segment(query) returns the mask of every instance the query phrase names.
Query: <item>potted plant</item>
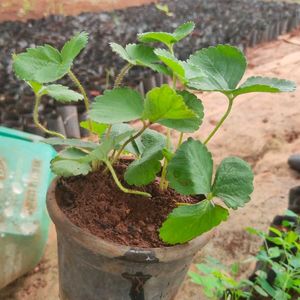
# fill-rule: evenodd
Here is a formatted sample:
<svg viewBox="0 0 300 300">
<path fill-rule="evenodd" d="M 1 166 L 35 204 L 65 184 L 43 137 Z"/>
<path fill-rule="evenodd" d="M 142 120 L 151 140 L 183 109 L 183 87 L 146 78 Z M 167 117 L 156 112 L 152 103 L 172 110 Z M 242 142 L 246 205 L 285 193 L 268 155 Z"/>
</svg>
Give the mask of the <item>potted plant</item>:
<svg viewBox="0 0 300 300">
<path fill-rule="evenodd" d="M 35 95 L 34 120 L 37 126 L 54 137 L 45 140 L 48 144 L 66 146 L 51 163 L 51 170 L 59 176 L 49 189 L 47 203 L 49 213 L 57 228 L 58 240 L 60 287 L 60 299 L 80 300 L 85 299 L 174 299 L 196 252 L 204 246 L 210 236 L 210 231 L 228 218 L 230 209 L 237 209 L 249 201 L 253 188 L 253 176 L 249 164 L 237 157 L 226 157 L 216 169 L 215 176 L 212 156 L 206 146 L 227 118 L 239 95 L 254 92 L 286 92 L 295 90 L 295 83 L 285 80 L 252 76 L 239 86 L 246 69 L 246 59 L 239 49 L 229 45 L 220 45 L 197 51 L 186 61 L 179 60 L 174 53 L 174 45 L 193 32 L 194 26 L 193 22 L 187 22 L 176 29 L 173 33 L 161 32 L 149 32 L 138 35 L 139 44 L 129 44 L 125 48 L 115 43 L 111 44 L 112 50 L 121 56 L 127 63 L 116 79 L 114 88 L 107 90 L 90 104 L 87 94 L 72 70 L 74 60 L 88 42 L 88 36 L 85 32 L 77 34 L 62 47 L 61 52 L 49 45 L 29 49 L 13 57 L 13 68 L 18 77 L 30 85 Z M 60 134 L 48 130 L 39 122 L 38 110 L 42 95 L 48 95 L 61 102 L 84 100 L 89 119 L 81 124 L 91 132 L 89 140 L 68 139 Z M 228 109 L 207 138 L 202 141 L 192 138 L 185 139 L 186 134 L 195 132 L 199 129 L 204 115 L 202 102 L 191 91 L 221 92 L 228 100 Z M 149 91 L 144 98 L 137 90 L 122 86 L 123 79 L 130 69 L 137 66 L 142 66 L 172 77 L 172 87 L 164 84 Z M 67 74 L 81 93 L 70 90 L 65 86 L 52 83 Z M 165 129 L 166 135 L 153 129 L 156 123 Z M 174 144 L 171 135 L 176 131 L 180 136 Z M 153 48 L 153 43 L 160 43 L 164 48 Z M 136 126 L 131 126 L 130 121 L 135 121 Z"/>
</svg>

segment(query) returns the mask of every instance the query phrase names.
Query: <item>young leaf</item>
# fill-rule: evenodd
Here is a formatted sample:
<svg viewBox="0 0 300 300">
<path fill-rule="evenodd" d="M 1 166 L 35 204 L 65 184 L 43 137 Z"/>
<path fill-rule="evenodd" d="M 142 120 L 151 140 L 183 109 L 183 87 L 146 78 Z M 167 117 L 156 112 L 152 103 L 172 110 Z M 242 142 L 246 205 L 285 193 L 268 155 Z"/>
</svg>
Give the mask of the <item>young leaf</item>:
<svg viewBox="0 0 300 300">
<path fill-rule="evenodd" d="M 177 41 L 179 41 L 181 40 L 193 32 L 195 28 L 195 23 L 191 21 L 189 22 L 187 22 L 179 26 L 175 31 L 173 35 L 175 36 Z"/>
<path fill-rule="evenodd" d="M 154 52 L 164 64 L 170 68 L 175 75 L 179 78 L 182 83 L 184 83 L 186 82 L 185 75 L 185 69 L 183 63 L 184 62 L 179 61 L 176 57 L 166 50 L 164 49 L 156 49 Z"/>
<path fill-rule="evenodd" d="M 157 122 L 166 119 L 184 119 L 193 118 L 197 115 L 186 105 L 184 100 L 182 96 L 176 93 L 176 91 L 171 88 L 167 85 L 162 85 L 161 87 L 155 88 L 147 93 L 145 102 L 144 107 L 143 120 L 150 120 L 150 122 Z"/>
<path fill-rule="evenodd" d="M 63 103 L 81 100 L 83 99 L 83 96 L 81 94 L 69 89 L 68 87 L 61 85 L 57 84 L 53 84 L 51 85 L 45 86 L 43 90 L 43 94 L 47 94 L 52 97 L 56 100 Z"/>
<path fill-rule="evenodd" d="M 21 79 L 28 81 L 34 81 L 40 83 L 46 83 L 55 81 L 63 77 L 69 70 L 71 64 L 63 62 L 60 54 L 58 50 L 48 45 L 33 48 L 29 48 L 26 52 L 13 56 L 13 68 L 16 75 Z"/>
<path fill-rule="evenodd" d="M 92 121 L 91 120 L 92 128 L 92 133 L 97 134 L 100 138 L 109 126 L 107 124 L 103 124 Z M 80 122 L 80 127 L 84 128 L 85 129 L 90 130 L 90 122 L 88 121 L 84 121 Z"/>
<path fill-rule="evenodd" d="M 73 37 L 67 42 L 66 42 L 61 51 L 61 56 L 63 61 L 68 64 L 71 64 L 76 57 L 77 57 L 81 50 L 85 48 L 88 42 L 88 33 L 84 32 L 82 32 L 77 34 Z"/>
<path fill-rule="evenodd" d="M 291 92 L 295 90 L 296 89 L 296 85 L 294 82 L 282 79 L 264 77 L 260 77 L 258 76 L 256 77 L 251 77 L 246 80 L 239 88 L 234 91 L 233 90 L 233 95 L 237 96 L 238 95 L 255 92 L 265 92 L 272 93 L 287 92 Z"/>
<path fill-rule="evenodd" d="M 95 143 L 87 141 L 83 141 L 78 139 L 65 139 L 59 138 L 53 137 L 55 138 L 49 138 L 42 140 L 42 142 L 55 146 L 59 145 L 64 146 L 69 146 L 73 147 L 91 149 L 95 149 L 98 145 Z"/>
<path fill-rule="evenodd" d="M 185 195 L 207 194 L 211 192 L 211 184 L 213 168 L 213 163 L 211 154 L 203 144 L 199 141 L 190 138 L 182 144 L 176 152 L 172 160 L 169 162 L 167 172 L 167 179 L 169 180 L 170 186 L 178 192 Z"/>
<path fill-rule="evenodd" d="M 92 105 L 89 115 L 92 120 L 100 123 L 111 124 L 120 123 L 135 120 L 141 118 L 144 109 L 143 100 L 142 96 L 136 91 L 129 88 L 118 88 L 111 90 L 104 91 L 104 95 L 96 97 Z"/>
<path fill-rule="evenodd" d="M 117 123 L 112 126 L 110 136 L 113 138 L 125 133 L 128 132 L 128 137 L 133 135 L 134 134 L 136 130 L 130 125 L 125 123 Z M 137 155 L 139 150 L 138 151 L 137 146 L 135 142 L 132 142 L 126 146 L 124 150 L 130 153 Z M 126 141 L 125 140 L 124 138 L 115 148 L 118 149 L 120 148 L 120 144 L 121 144 Z"/>
<path fill-rule="evenodd" d="M 66 160 L 77 160 L 77 161 L 83 158 L 88 154 L 80 149 L 73 147 L 69 147 L 59 152 L 55 159 Z"/>
<path fill-rule="evenodd" d="M 235 157 L 230 157 L 223 160 L 219 166 L 217 170 L 212 190 L 213 195 L 222 199 L 227 207 L 235 209 L 242 207 L 250 200 L 250 196 L 253 191 L 253 174 L 250 166 L 246 162 L 239 158 Z"/>
<path fill-rule="evenodd" d="M 160 60 L 159 59 L 155 54 L 154 52 L 154 48 L 153 48 L 149 46 L 137 44 L 128 44 L 125 49 L 120 45 L 115 43 L 111 43 L 110 45 L 113 51 L 119 55 L 125 60 L 131 64 L 136 66 L 136 65 L 149 67 L 150 68 L 155 71 L 164 73 L 168 74 L 167 70 L 164 66 L 159 64 Z"/>
<path fill-rule="evenodd" d="M 168 119 L 160 121 L 159 123 L 167 127 L 175 129 L 181 132 L 194 132 L 199 129 L 200 125 L 201 125 L 204 115 L 204 108 L 202 103 L 200 99 L 199 99 L 193 94 L 187 91 L 177 91 L 177 94 L 181 95 L 183 97 L 184 101 L 188 108 L 192 110 L 195 114 L 195 117 L 191 118 L 184 119 L 178 120 L 168 120 Z"/>
<path fill-rule="evenodd" d="M 197 51 L 195 54 L 191 55 L 187 63 L 199 69 L 199 76 L 190 79 L 188 85 L 193 88 L 201 90 L 212 91 L 221 91 L 225 92 L 235 89 L 243 76 L 244 75 L 247 63 L 244 55 L 238 48 L 227 45 L 219 45 L 215 47 L 211 47 Z"/>
<path fill-rule="evenodd" d="M 87 175 L 91 170 L 91 166 L 87 163 L 81 162 L 74 160 L 69 160 L 54 159 L 51 163 L 51 168 L 52 172 L 59 176 L 67 177 L 74 176 L 83 175 Z"/>
<path fill-rule="evenodd" d="M 218 205 L 213 205 L 209 200 L 203 200 L 198 204 L 194 205 L 182 206 L 175 208 L 164 223 L 160 229 L 160 238 L 165 242 L 171 244 L 183 243 L 187 242 L 200 235 L 210 230 L 218 225 L 223 221 L 227 219 L 229 214 L 228 210 Z"/>
<path fill-rule="evenodd" d="M 181 40 L 191 33 L 194 29 L 195 25 L 193 22 L 188 22 L 179 26 L 174 32 L 175 33 L 159 32 L 151 32 L 143 33 L 138 35 L 138 39 L 142 42 L 146 43 L 151 42 L 160 42 L 164 44 L 168 47 L 170 47 L 175 43 Z"/>
<path fill-rule="evenodd" d="M 148 184 L 154 180 L 157 174 L 161 169 L 161 165 L 160 161 L 163 157 L 162 151 L 166 144 L 166 140 L 165 136 L 153 130 L 148 129 L 142 136 L 141 140 L 144 146 L 144 151 L 139 159 L 130 164 L 125 173 L 124 176 L 125 179 L 128 184 L 133 185 L 140 186 Z"/>
<path fill-rule="evenodd" d="M 108 139 L 104 139 L 102 143 L 99 145 L 91 152 L 86 157 L 85 162 L 90 162 L 94 160 L 103 161 L 105 161 L 104 162 L 108 160 L 108 155 L 111 150 L 116 149 L 117 145 L 123 141 L 123 140 L 128 138 L 132 133 L 131 131 L 127 131 L 118 135 L 112 136 L 111 135 Z"/>
</svg>

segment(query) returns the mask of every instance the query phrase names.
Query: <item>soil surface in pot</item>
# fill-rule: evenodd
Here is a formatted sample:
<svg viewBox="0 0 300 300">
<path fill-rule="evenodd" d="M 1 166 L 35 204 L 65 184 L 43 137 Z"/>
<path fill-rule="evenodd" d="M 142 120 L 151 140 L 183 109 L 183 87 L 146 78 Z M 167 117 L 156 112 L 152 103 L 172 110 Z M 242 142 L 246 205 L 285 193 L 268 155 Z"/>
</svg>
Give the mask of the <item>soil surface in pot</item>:
<svg viewBox="0 0 300 300">
<path fill-rule="evenodd" d="M 141 189 L 153 195 L 151 198 L 123 193 L 116 185 L 109 173 L 103 174 L 102 170 L 91 173 L 86 176 L 79 176 L 59 180 L 56 192 L 58 204 L 67 217 L 76 225 L 94 235 L 109 241 L 125 245 L 144 247 L 157 247 L 168 246 L 164 242 L 160 240 L 158 231 L 164 221 L 172 210 L 177 206 L 176 203 L 197 203 L 199 199 L 181 195 L 170 189 L 163 192 L 159 189 L 159 183 L 155 182 Z M 125 165 L 120 165 L 115 167 L 117 173 L 119 178 L 123 178 L 123 174 Z"/>
</svg>

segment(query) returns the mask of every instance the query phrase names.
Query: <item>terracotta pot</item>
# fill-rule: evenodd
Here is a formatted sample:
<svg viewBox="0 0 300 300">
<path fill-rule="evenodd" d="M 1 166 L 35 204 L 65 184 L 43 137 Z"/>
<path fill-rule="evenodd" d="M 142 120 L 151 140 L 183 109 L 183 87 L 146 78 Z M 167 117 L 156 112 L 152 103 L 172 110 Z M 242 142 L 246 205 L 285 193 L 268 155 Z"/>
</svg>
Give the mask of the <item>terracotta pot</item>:
<svg viewBox="0 0 300 300">
<path fill-rule="evenodd" d="M 212 233 L 205 234 L 183 245 L 159 248 L 141 248 L 118 245 L 94 236 L 71 223 L 58 206 L 55 197 L 56 179 L 48 190 L 47 205 L 49 214 L 56 226 L 58 242 L 59 280 L 60 300 L 156 300 L 160 299 L 167 300 L 174 299 L 184 279 L 195 254 L 210 240 Z"/>
</svg>

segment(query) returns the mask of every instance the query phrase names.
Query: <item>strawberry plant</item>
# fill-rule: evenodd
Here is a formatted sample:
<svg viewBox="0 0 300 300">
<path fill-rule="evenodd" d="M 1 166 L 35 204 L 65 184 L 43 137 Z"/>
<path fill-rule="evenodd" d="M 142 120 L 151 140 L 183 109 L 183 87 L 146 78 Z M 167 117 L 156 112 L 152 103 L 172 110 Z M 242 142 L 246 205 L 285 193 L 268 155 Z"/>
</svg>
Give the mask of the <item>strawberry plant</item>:
<svg viewBox="0 0 300 300">
<path fill-rule="evenodd" d="M 72 70 L 74 60 L 87 44 L 88 36 L 85 32 L 76 35 L 59 50 L 49 45 L 28 49 L 23 53 L 13 55 L 13 67 L 17 76 L 28 83 L 35 95 L 34 120 L 37 126 L 54 136 L 45 141 L 50 144 L 66 146 L 51 163 L 52 172 L 63 177 L 82 175 L 101 169 L 105 172 L 110 172 L 118 188 L 124 192 L 149 197 L 146 187 L 155 180 L 159 182 L 159 186 L 162 191 L 170 188 L 181 194 L 191 196 L 204 195 L 205 199 L 194 205 L 179 203 L 160 228 L 160 238 L 165 242 L 171 244 L 184 243 L 210 230 L 228 218 L 229 209 L 236 209 L 243 206 L 249 201 L 253 188 L 253 175 L 248 164 L 238 157 L 226 157 L 215 170 L 212 156 L 208 148 L 208 144 L 229 115 L 238 97 L 243 94 L 257 92 L 266 92 L 273 93 L 294 91 L 295 83 L 286 80 L 262 77 L 251 77 L 240 83 L 245 73 L 247 64 L 245 56 L 238 48 L 228 45 L 220 45 L 196 51 L 185 61 L 177 59 L 173 47 L 193 31 L 195 25 L 191 22 L 186 22 L 171 33 L 165 32 L 148 32 L 137 35 L 139 43 L 123 46 L 111 42 L 111 49 L 127 62 L 115 80 L 115 86 L 93 100 L 91 106 L 85 90 Z M 60 134 L 50 131 L 39 122 L 38 108 L 43 95 L 48 95 L 61 102 L 84 100 L 89 119 L 81 125 L 90 131 L 92 138 L 87 141 L 66 138 Z M 204 115 L 204 110 L 201 100 L 194 95 L 192 91 L 221 92 L 228 100 L 228 108 L 212 132 L 202 141 L 192 138 L 185 139 L 185 134 L 199 131 Z M 164 84 L 149 91 L 144 97 L 134 89 L 122 86 L 123 79 L 130 69 L 136 67 L 143 67 L 170 76 L 172 86 Z M 115 171 L 115 166 L 124 153 L 130 153 L 134 159 L 128 166 L 122 179 Z M 65 76 L 69 76 L 76 86 L 79 92 L 73 91 L 67 87 L 53 83 Z M 166 128 L 166 135 L 151 129 L 152 124 L 160 124 Z M 175 130 L 179 133 L 179 139 L 174 144 L 170 138 Z M 139 130 L 129 124 L 132 120 L 140 123 Z M 99 142 L 93 142 L 96 136 Z"/>
</svg>

